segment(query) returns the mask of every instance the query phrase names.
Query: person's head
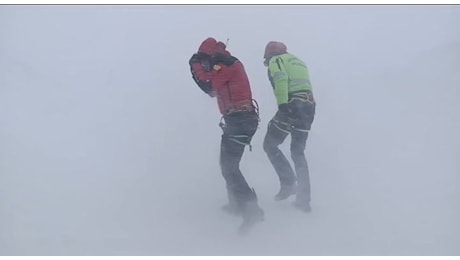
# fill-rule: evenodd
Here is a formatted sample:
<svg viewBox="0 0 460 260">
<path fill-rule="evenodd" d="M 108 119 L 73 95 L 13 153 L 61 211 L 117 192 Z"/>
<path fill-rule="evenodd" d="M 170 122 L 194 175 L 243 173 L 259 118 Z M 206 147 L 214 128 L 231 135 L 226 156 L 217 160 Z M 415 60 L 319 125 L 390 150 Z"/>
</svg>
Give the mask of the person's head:
<svg viewBox="0 0 460 260">
<path fill-rule="evenodd" d="M 269 60 L 274 56 L 282 54 L 287 53 L 287 48 L 285 44 L 281 42 L 273 41 L 269 41 L 271 42 L 268 42 L 265 48 L 264 57 L 264 63 L 268 63 Z"/>
<path fill-rule="evenodd" d="M 212 56 L 216 54 L 218 49 L 217 42 L 215 38 L 209 37 L 202 42 L 199 47 L 198 52 L 199 53 L 208 54 L 206 55 Z"/>
</svg>

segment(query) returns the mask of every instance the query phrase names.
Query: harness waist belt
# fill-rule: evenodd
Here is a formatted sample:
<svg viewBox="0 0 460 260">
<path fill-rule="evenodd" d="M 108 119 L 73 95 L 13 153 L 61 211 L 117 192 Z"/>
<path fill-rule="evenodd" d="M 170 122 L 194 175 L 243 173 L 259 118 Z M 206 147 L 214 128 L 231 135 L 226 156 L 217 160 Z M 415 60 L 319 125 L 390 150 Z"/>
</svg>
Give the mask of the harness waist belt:
<svg viewBox="0 0 460 260">
<path fill-rule="evenodd" d="M 313 95 L 311 91 L 298 91 L 300 92 L 289 93 L 289 102 L 293 100 L 299 100 L 305 102 L 309 102 L 314 103 L 315 101 Z"/>
<path fill-rule="evenodd" d="M 228 106 L 226 108 L 227 115 L 235 112 L 248 111 L 254 111 L 255 109 L 254 104 L 253 106 L 252 100 L 245 100 L 238 102 Z"/>
</svg>

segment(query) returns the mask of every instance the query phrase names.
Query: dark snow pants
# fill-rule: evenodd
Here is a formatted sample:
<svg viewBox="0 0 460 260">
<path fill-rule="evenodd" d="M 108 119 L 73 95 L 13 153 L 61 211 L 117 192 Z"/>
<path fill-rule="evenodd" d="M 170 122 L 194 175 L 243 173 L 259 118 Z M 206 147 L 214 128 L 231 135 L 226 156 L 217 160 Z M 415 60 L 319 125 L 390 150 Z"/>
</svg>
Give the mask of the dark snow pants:
<svg viewBox="0 0 460 260">
<path fill-rule="evenodd" d="M 222 127 L 223 131 L 221 142 L 220 163 L 222 174 L 226 182 L 226 184 L 230 205 L 240 209 L 244 207 L 245 203 L 251 200 L 255 200 L 255 195 L 253 191 L 249 186 L 241 172 L 239 166 L 246 145 L 250 145 L 250 142 L 256 131 L 258 126 L 258 114 L 254 111 L 243 111 L 239 112 L 235 112 L 229 115 L 224 116 L 225 126 Z"/>
<path fill-rule="evenodd" d="M 279 111 L 275 115 L 269 123 L 266 135 L 264 139 L 264 149 L 279 178 L 281 185 L 292 185 L 297 183 L 297 193 L 296 199 L 303 202 L 310 202 L 311 197 L 310 190 L 310 182 L 308 166 L 304 151 L 305 151 L 308 134 L 314 119 L 315 111 L 315 104 L 307 101 L 293 100 L 292 102 L 295 107 L 295 111 L 294 115 L 289 116 Z M 292 168 L 289 162 L 278 146 L 283 143 L 289 134 L 291 134 L 291 138 L 290 151 L 292 160 L 294 163 L 295 172 Z"/>
</svg>

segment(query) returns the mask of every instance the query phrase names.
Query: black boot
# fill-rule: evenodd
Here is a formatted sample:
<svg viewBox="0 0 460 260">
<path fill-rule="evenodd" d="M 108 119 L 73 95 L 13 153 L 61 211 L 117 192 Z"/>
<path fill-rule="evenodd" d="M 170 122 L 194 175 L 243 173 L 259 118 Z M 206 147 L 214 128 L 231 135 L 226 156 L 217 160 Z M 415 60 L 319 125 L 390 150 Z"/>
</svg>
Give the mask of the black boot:
<svg viewBox="0 0 460 260">
<path fill-rule="evenodd" d="M 287 199 L 288 198 L 292 195 L 296 194 L 296 186 L 295 184 L 287 185 L 282 184 L 279 192 L 275 195 L 274 200 L 278 201 Z"/>
<path fill-rule="evenodd" d="M 240 233 L 246 233 L 248 230 L 250 228 L 254 225 L 259 222 L 264 221 L 264 212 L 259 206 L 257 201 L 257 197 L 255 193 L 254 189 L 252 189 L 252 195 L 250 199 L 244 203 L 242 212 L 243 222 L 240 227 Z"/>
<path fill-rule="evenodd" d="M 227 188 L 227 192 L 229 203 L 223 206 L 222 205 L 222 210 L 231 215 L 237 216 L 242 215 L 242 209 L 238 204 L 234 196 L 228 187 Z"/>
</svg>

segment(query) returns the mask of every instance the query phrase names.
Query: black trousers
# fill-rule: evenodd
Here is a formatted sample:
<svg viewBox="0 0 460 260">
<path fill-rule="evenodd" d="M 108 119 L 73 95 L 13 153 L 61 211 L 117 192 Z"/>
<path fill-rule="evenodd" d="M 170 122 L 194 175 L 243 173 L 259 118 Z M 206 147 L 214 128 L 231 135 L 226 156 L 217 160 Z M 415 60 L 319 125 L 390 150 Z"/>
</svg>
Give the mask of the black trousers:
<svg viewBox="0 0 460 260">
<path fill-rule="evenodd" d="M 239 165 L 244 152 L 245 146 L 250 145 L 250 142 L 256 131 L 258 126 L 258 116 L 255 111 L 243 111 L 241 112 L 235 112 L 224 117 L 225 122 L 225 126 L 222 127 L 223 131 L 221 142 L 220 163 L 222 174 L 226 182 L 226 184 L 230 205 L 242 209 L 245 203 L 255 199 L 255 195 L 242 174 Z"/>
<path fill-rule="evenodd" d="M 292 185 L 297 183 L 297 200 L 304 202 L 310 202 L 311 198 L 309 173 L 307 160 L 304 153 L 309 132 L 314 119 L 316 105 L 307 101 L 294 100 L 292 102 L 295 107 L 295 113 L 289 116 L 279 111 L 275 115 L 269 123 L 266 135 L 264 139 L 264 149 L 279 178 L 281 185 Z M 289 134 L 291 135 L 291 141 L 290 148 L 291 158 L 294 163 L 294 171 L 287 159 L 278 146 L 283 143 Z"/>
</svg>

